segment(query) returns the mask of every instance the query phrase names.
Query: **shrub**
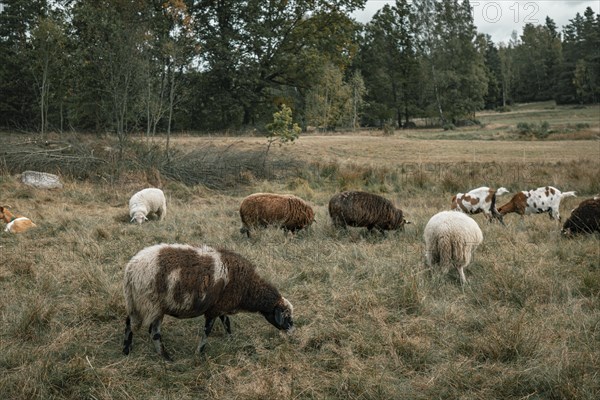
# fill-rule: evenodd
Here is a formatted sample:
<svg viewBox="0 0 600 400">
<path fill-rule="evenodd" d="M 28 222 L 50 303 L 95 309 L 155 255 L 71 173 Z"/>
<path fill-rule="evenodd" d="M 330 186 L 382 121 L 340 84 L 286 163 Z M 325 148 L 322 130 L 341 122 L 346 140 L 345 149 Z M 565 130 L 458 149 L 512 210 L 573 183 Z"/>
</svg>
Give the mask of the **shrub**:
<svg viewBox="0 0 600 400">
<path fill-rule="evenodd" d="M 539 139 L 543 139 L 547 137 L 551 132 L 549 123 L 546 121 L 544 121 L 539 124 L 525 122 L 521 122 L 517 123 L 516 128 L 518 133 L 523 136 L 533 136 Z"/>
<path fill-rule="evenodd" d="M 394 135 L 395 131 L 395 127 L 394 124 L 390 123 L 385 123 L 383 126 L 383 135 L 386 136 L 390 136 Z"/>
</svg>

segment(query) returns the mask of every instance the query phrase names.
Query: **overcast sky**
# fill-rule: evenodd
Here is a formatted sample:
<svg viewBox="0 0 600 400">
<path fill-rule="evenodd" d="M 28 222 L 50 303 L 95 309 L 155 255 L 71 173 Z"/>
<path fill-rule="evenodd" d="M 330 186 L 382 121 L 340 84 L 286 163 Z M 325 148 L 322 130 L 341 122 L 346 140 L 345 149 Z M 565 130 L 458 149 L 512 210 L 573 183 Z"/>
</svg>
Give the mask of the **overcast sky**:
<svg viewBox="0 0 600 400">
<path fill-rule="evenodd" d="M 578 11 L 581 15 L 589 5 L 597 14 L 600 8 L 600 0 L 588 1 L 573 0 L 569 1 L 549 0 L 528 1 L 506 0 L 497 0 L 493 1 L 483 0 L 470 0 L 473 8 L 475 25 L 477 26 L 478 32 L 490 34 L 495 43 L 503 42 L 507 43 L 514 29 L 520 36 L 523 26 L 527 23 L 544 24 L 547 15 L 554 20 L 559 30 L 570 22 L 569 20 L 574 18 Z M 365 9 L 352 14 L 356 20 L 363 23 L 369 22 L 375 12 L 386 4 L 394 5 L 396 1 L 378 0 L 368 0 Z"/>
</svg>

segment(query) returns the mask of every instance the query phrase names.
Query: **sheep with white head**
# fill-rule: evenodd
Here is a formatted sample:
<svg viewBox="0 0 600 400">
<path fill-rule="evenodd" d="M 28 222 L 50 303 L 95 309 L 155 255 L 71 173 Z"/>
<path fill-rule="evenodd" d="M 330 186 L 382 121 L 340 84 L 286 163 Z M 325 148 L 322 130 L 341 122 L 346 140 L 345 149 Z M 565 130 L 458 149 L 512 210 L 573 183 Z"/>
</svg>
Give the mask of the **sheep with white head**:
<svg viewBox="0 0 600 400">
<path fill-rule="evenodd" d="M 146 188 L 134 194 L 129 201 L 129 212 L 132 222 L 136 221 L 139 225 L 148 220 L 147 216 L 151 213 L 158 215 L 160 221 L 166 217 L 166 199 L 162 190 L 157 188 Z"/>
</svg>

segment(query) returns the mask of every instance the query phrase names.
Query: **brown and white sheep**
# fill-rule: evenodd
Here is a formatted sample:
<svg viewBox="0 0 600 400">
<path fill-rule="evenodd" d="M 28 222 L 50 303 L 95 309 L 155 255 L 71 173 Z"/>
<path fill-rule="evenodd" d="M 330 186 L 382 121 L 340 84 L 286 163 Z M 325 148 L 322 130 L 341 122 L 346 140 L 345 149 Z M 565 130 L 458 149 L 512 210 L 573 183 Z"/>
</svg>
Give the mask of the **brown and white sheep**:
<svg viewBox="0 0 600 400">
<path fill-rule="evenodd" d="M 483 212 L 489 222 L 492 222 L 494 218 L 501 222 L 504 226 L 503 217 L 498 211 L 496 207 L 496 196 L 498 196 L 509 192 L 506 188 L 502 187 L 495 189 L 483 186 L 472 190 L 467 193 L 459 193 L 452 197 L 451 210 L 459 210 L 468 214 L 475 214 Z"/>
<path fill-rule="evenodd" d="M 328 210 L 334 226 L 344 228 L 348 226 L 355 227 L 365 227 L 370 231 L 375 228 L 382 233 L 387 230 L 403 230 L 405 224 L 410 224 L 403 218 L 403 211 L 397 208 L 387 199 L 381 196 L 367 192 L 357 191 L 345 191 L 334 195 L 329 201 Z"/>
<path fill-rule="evenodd" d="M 123 352 L 127 355 L 131 352 L 133 336 L 132 327 L 148 326 L 151 337 L 158 353 L 167 360 L 171 359 L 161 340 L 160 327 L 165 314 L 178 318 L 193 318 L 201 315 L 205 316 L 204 334 L 197 348 L 198 353 L 202 353 L 216 318 L 220 318 L 230 334 L 229 315 L 241 311 L 260 313 L 275 327 L 288 333 L 293 331 L 293 308 L 290 302 L 280 295 L 276 288 L 259 276 L 254 265 L 249 261 L 240 255 L 228 250 L 217 250 L 205 245 L 199 247 L 177 244 L 159 244 L 142 249 L 130 260 L 125 269 L 123 286 L 127 312 Z"/>
<path fill-rule="evenodd" d="M 255 193 L 244 198 L 239 209 L 241 220 L 243 225 L 239 232 L 246 233 L 250 238 L 250 231 L 258 227 L 277 226 L 293 233 L 310 226 L 314 220 L 314 211 L 310 205 L 302 199 L 293 195 L 266 193 Z"/>
<path fill-rule="evenodd" d="M 460 276 L 461 284 L 465 284 L 467 281 L 463 270 L 470 264 L 473 255 L 476 249 L 483 240 L 483 235 L 476 221 L 465 214 L 454 211 L 444 211 L 436 214 L 428 221 L 424 230 L 425 252 L 426 264 L 431 267 L 439 266 L 445 274 L 452 267 L 456 268 Z"/>
<path fill-rule="evenodd" d="M 559 208 L 562 198 L 571 196 L 576 197 L 575 191 L 566 192 L 562 192 L 556 188 L 551 186 L 546 186 L 527 191 L 523 191 L 516 193 L 510 201 L 497 209 L 502 216 L 514 212 L 522 216 L 532 214 L 548 212 L 551 219 L 561 221 Z"/>
<path fill-rule="evenodd" d="M 564 224 L 561 231 L 564 235 L 569 236 L 580 233 L 587 233 L 600 232 L 600 196 L 598 196 L 593 198 L 584 200 L 572 211 L 570 216 Z"/>
</svg>

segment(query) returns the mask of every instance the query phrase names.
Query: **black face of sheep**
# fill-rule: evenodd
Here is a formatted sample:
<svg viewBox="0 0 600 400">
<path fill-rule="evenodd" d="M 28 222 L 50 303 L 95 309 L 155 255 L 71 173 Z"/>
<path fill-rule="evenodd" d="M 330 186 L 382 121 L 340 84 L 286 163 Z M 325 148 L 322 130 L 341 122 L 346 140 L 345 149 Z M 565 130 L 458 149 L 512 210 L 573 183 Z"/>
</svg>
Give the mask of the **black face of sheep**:
<svg viewBox="0 0 600 400">
<path fill-rule="evenodd" d="M 356 191 L 347 191 L 336 194 L 330 199 L 328 207 L 330 216 L 334 225 L 337 227 L 346 228 L 346 226 L 357 227 L 366 227 L 369 231 L 375 229 L 383 233 L 387 230 L 403 230 L 405 224 L 411 223 L 404 219 L 402 210 L 398 209 L 388 200 L 378 195 L 366 192 Z"/>
<path fill-rule="evenodd" d="M 561 233 L 568 237 L 575 235 L 573 234 L 600 232 L 600 198 L 594 198 L 585 200 L 579 204 L 577 208 L 572 211 L 571 215 L 564 224 Z"/>
<path fill-rule="evenodd" d="M 266 319 L 270 323 L 278 329 L 286 331 L 290 334 L 294 329 L 293 320 L 290 312 L 291 308 L 290 309 L 291 304 L 283 307 L 277 305 L 274 310 L 270 312 L 260 312 Z"/>
</svg>

